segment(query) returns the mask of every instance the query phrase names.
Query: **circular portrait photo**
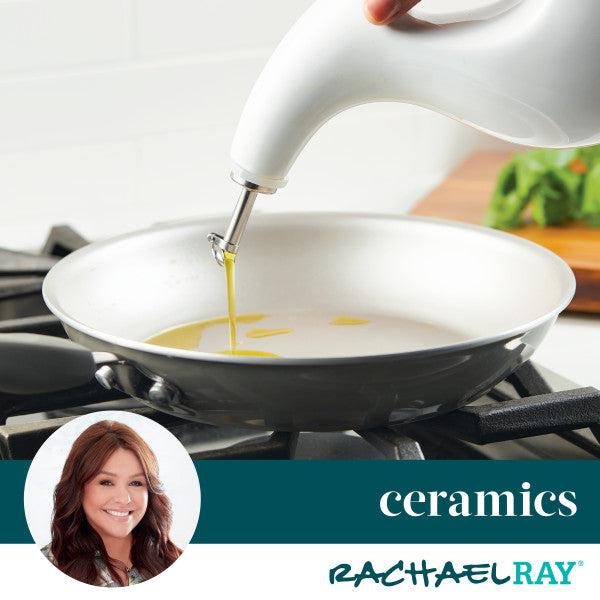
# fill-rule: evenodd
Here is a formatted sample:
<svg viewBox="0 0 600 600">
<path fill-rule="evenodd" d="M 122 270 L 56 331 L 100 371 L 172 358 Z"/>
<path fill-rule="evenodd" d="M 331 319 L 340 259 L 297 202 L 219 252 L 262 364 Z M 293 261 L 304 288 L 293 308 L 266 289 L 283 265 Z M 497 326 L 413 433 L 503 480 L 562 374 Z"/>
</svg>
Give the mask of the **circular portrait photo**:
<svg viewBox="0 0 600 600">
<path fill-rule="evenodd" d="M 24 494 L 25 514 L 32 537 L 52 564 L 71 578 L 95 586 L 120 587 L 138 584 L 159 575 L 177 560 L 192 537 L 198 520 L 200 507 L 200 488 L 194 465 L 184 447 L 168 430 L 151 420 L 136 414 L 118 411 L 104 411 L 75 418 L 52 434 L 34 457 L 26 479 Z"/>
</svg>

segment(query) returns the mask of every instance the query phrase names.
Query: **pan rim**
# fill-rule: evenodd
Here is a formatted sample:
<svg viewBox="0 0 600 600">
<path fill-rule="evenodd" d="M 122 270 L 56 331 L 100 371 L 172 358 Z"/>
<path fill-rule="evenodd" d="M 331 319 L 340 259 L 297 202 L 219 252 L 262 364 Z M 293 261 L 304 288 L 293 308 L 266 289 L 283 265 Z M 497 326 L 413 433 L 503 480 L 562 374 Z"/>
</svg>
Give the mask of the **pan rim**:
<svg viewBox="0 0 600 600">
<path fill-rule="evenodd" d="M 106 333 L 85 324 L 63 312 L 53 300 L 52 284 L 55 278 L 60 276 L 60 269 L 78 257 L 103 247 L 147 233 L 199 224 L 217 219 L 227 220 L 230 215 L 214 214 L 199 218 L 179 220 L 155 226 L 147 227 L 89 244 L 64 258 L 51 268 L 44 280 L 42 288 L 43 299 L 51 312 L 67 326 L 87 336 L 114 346 L 157 356 L 193 360 L 197 362 L 220 363 L 249 366 L 254 365 L 277 367 L 335 365 L 344 365 L 369 362 L 395 361 L 428 357 L 459 352 L 517 338 L 555 318 L 568 306 L 575 294 L 576 282 L 573 271 L 563 259 L 551 251 L 536 243 L 507 232 L 473 224 L 429 217 L 376 213 L 318 211 L 262 213 L 261 217 L 276 218 L 306 219 L 317 216 L 321 220 L 329 218 L 354 218 L 378 220 L 419 222 L 462 230 L 466 230 L 501 239 L 542 255 L 554 263 L 563 280 L 565 292 L 561 300 L 554 309 L 528 322 L 491 336 L 480 336 L 456 343 L 405 352 L 382 354 L 355 355 L 344 357 L 325 357 L 277 358 L 222 355 L 199 351 L 163 347 Z"/>
</svg>

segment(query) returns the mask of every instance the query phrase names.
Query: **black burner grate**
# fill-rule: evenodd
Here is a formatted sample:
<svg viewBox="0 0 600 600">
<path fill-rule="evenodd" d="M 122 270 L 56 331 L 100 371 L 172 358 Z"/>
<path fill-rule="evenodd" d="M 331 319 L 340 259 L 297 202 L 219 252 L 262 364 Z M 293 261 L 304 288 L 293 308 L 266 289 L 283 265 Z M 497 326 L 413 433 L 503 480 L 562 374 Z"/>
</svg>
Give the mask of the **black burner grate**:
<svg viewBox="0 0 600 600">
<path fill-rule="evenodd" d="M 41 294 L 43 279 L 51 267 L 62 257 L 87 244 L 86 240 L 68 226 L 63 225 L 52 228 L 40 254 L 32 254 L 0 249 L 0 333 L 11 333 L 18 332 L 60 336 L 65 336 L 64 330 L 59 320 L 50 314 L 43 301 Z"/>
</svg>

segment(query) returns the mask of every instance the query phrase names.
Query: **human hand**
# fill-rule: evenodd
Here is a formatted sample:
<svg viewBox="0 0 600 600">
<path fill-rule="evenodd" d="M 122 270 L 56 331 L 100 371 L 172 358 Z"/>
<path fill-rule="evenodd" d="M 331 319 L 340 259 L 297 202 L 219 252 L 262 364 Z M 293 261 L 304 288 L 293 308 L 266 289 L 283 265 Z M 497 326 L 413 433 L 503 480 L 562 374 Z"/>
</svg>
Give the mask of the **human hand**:
<svg viewBox="0 0 600 600">
<path fill-rule="evenodd" d="M 365 15 L 370 22 L 377 25 L 385 25 L 395 20 L 415 6 L 421 0 L 364 0 L 364 9 Z"/>
</svg>

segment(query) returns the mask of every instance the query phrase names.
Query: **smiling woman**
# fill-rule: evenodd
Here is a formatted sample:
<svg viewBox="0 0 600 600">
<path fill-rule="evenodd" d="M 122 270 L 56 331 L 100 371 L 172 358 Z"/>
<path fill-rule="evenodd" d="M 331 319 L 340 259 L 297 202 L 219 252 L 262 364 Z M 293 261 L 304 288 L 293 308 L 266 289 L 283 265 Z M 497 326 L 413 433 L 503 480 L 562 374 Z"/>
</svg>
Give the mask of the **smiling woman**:
<svg viewBox="0 0 600 600">
<path fill-rule="evenodd" d="M 133 429 L 122 423 L 105 420 L 88 427 L 75 441 L 66 460 L 60 480 L 54 491 L 54 509 L 51 527 L 53 541 L 41 550 L 51 562 L 67 575 L 88 584 L 109 587 L 125 586 L 142 582 L 162 572 L 180 556 L 181 551 L 170 538 L 172 519 L 171 503 L 164 491 L 160 480 L 157 459 L 150 447 Z"/>
</svg>

